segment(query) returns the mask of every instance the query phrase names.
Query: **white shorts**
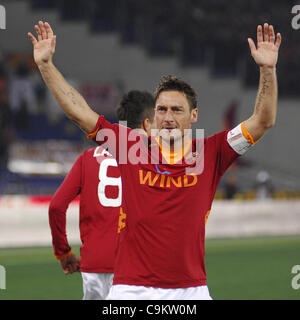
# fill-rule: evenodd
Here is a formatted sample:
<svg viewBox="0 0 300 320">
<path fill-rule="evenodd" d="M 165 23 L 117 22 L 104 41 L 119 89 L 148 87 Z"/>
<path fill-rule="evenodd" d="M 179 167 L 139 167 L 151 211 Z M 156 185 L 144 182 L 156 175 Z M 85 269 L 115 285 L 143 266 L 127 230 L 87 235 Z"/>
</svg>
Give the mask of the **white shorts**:
<svg viewBox="0 0 300 320">
<path fill-rule="evenodd" d="M 83 300 L 105 300 L 108 294 L 113 282 L 113 273 L 88 273 L 82 272 L 81 275 L 82 275 L 83 283 L 83 294 L 84 292 Z"/>
<path fill-rule="evenodd" d="M 202 286 L 183 288 L 163 288 L 149 287 L 130 285 L 113 285 L 111 288 L 106 300 L 213 300 L 210 296 L 209 291 L 207 286 Z"/>
</svg>

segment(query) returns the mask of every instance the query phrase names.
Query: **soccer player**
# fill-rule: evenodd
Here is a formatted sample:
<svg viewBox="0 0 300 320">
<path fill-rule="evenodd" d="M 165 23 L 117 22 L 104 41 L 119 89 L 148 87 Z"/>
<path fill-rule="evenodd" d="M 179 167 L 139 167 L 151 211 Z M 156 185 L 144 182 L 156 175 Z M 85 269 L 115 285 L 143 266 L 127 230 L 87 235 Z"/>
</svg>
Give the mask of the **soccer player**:
<svg viewBox="0 0 300 320">
<path fill-rule="evenodd" d="M 103 147 L 99 146 L 87 150 L 80 155 L 61 185 L 52 198 L 49 208 L 49 219 L 55 256 L 60 261 L 64 274 L 70 274 L 80 270 L 83 278 L 83 300 L 104 300 L 107 295 L 112 284 L 117 235 L 125 224 L 125 216 L 120 209 L 122 197 L 122 187 L 120 173 L 115 159 Z M 154 98 L 150 93 L 133 90 L 124 95 L 117 110 L 118 121 L 126 121 L 129 127 L 149 135 L 154 115 Z M 73 253 L 66 237 L 66 211 L 71 201 L 80 194 L 80 233 L 82 244 L 80 251 L 81 259 Z"/>
<path fill-rule="evenodd" d="M 188 84 L 181 80 L 170 77 L 165 78 L 157 88 L 155 96 L 155 127 L 162 131 L 161 138 L 149 138 L 149 143 L 139 144 L 139 155 L 150 158 L 150 162 L 140 162 L 124 161 L 124 154 L 120 154 L 120 148 L 126 149 L 128 158 L 134 143 L 131 138 L 125 147 L 120 137 L 132 135 L 130 130 L 118 125 L 113 125 L 93 112 L 80 95 L 69 86 L 52 62 L 56 39 L 49 24 L 41 21 L 35 27 L 38 36 L 38 40 L 29 32 L 29 37 L 34 45 L 34 57 L 45 82 L 66 114 L 99 143 L 103 143 L 103 136 L 109 131 L 115 132 L 116 146 L 110 146 L 115 152 L 116 159 L 119 164 L 124 189 L 122 206 L 126 215 L 126 227 L 122 230 L 119 248 L 116 256 L 114 282 L 107 299 L 211 299 L 206 283 L 204 256 L 205 224 L 207 219 L 218 183 L 222 175 L 234 160 L 262 137 L 275 123 L 277 104 L 277 84 L 276 67 L 281 39 L 279 32 L 275 37 L 273 26 L 266 24 L 257 27 L 257 45 L 250 37 L 248 41 L 252 56 L 259 67 L 260 77 L 257 97 L 253 113 L 249 118 L 231 130 L 223 131 L 203 140 L 204 148 L 196 148 L 202 141 L 192 140 L 186 141 L 182 152 L 182 144 L 175 143 L 185 136 L 185 130 L 198 120 L 198 112 L 195 92 Z M 193 170 L 194 165 L 188 160 L 189 156 L 199 159 L 204 168 L 199 172 L 187 174 L 187 169 Z M 171 144 L 170 150 L 165 150 L 162 143 L 169 140 Z"/>
</svg>

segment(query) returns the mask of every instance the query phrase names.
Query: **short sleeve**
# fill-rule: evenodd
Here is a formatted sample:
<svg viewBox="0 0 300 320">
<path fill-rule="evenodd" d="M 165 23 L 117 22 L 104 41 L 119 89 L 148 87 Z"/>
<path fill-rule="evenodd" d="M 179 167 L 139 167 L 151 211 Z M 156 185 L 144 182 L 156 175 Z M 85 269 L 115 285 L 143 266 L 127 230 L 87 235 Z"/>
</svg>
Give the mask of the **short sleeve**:
<svg viewBox="0 0 300 320">
<path fill-rule="evenodd" d="M 218 167 L 219 165 L 218 172 L 222 176 L 229 166 L 233 163 L 235 159 L 241 155 L 245 154 L 254 143 L 254 142 L 251 136 L 247 131 L 243 123 L 242 123 L 237 126 L 231 130 L 223 131 L 215 135 L 217 152 L 218 156 Z"/>
<path fill-rule="evenodd" d="M 246 153 L 252 145 L 256 144 L 255 143 L 251 135 L 246 129 L 243 122 L 227 133 L 227 141 L 230 146 L 234 150 L 240 155 L 242 155 Z"/>
<path fill-rule="evenodd" d="M 214 134 L 211 138 L 215 139 L 216 157 L 216 172 L 218 176 L 222 176 L 224 173 L 230 166 L 239 156 L 239 155 L 229 144 L 227 140 L 228 130 Z"/>
</svg>

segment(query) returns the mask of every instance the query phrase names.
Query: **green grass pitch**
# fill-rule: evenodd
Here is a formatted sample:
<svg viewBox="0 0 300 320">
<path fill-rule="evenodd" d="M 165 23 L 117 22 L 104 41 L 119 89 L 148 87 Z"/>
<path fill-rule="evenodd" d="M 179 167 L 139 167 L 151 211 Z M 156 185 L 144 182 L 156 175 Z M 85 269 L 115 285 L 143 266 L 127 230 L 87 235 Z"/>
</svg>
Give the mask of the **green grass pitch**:
<svg viewBox="0 0 300 320">
<path fill-rule="evenodd" d="M 291 300 L 300 299 L 300 289 L 296 290 L 292 288 L 291 282 L 295 275 L 290 272 L 294 265 L 300 265 L 300 237 L 276 237 L 206 240 L 206 268 L 208 285 L 212 299 L 241 300 L 247 299 L 254 300 L 268 299 L 267 300 L 278 299 Z M 64 275 L 58 262 L 53 258 L 52 247 L 37 247 L 33 248 L 0 248 L 0 264 L 6 268 L 6 290 L 0 290 L 0 300 L 10 299 L 15 300 L 39 300 L 82 299 L 82 282 L 80 274 Z M 78 247 L 73 247 L 73 251 L 78 252 Z"/>
</svg>

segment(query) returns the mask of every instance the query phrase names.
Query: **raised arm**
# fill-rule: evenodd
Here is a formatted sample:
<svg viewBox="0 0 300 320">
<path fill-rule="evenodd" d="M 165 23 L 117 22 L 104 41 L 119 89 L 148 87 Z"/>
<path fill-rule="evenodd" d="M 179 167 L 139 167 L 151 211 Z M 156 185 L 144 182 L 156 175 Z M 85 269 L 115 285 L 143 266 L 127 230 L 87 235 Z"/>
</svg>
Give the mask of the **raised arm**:
<svg viewBox="0 0 300 320">
<path fill-rule="evenodd" d="M 276 66 L 278 57 L 278 53 L 281 41 L 281 36 L 278 32 L 275 38 L 274 27 L 265 23 L 263 27 L 260 24 L 257 28 L 257 47 L 251 38 L 248 39 L 249 46 L 251 51 L 251 54 L 255 61 L 259 65 L 260 73 L 259 86 L 254 111 L 251 117 L 244 122 L 245 127 L 255 141 L 259 140 L 267 130 L 271 128 L 275 123 L 276 118 L 278 93 L 277 86 Z"/>
<path fill-rule="evenodd" d="M 54 96 L 59 105 L 70 119 L 76 123 L 87 133 L 91 132 L 94 128 L 97 122 L 99 115 L 91 109 L 82 96 L 72 87 L 68 83 L 54 65 L 52 60 L 55 50 L 56 42 L 56 38 L 49 23 L 40 21 L 38 25 L 35 25 L 35 29 L 38 39 L 35 38 L 32 33 L 28 32 L 28 36 L 32 42 L 34 53 L 34 59 L 46 84 Z"/>
</svg>

